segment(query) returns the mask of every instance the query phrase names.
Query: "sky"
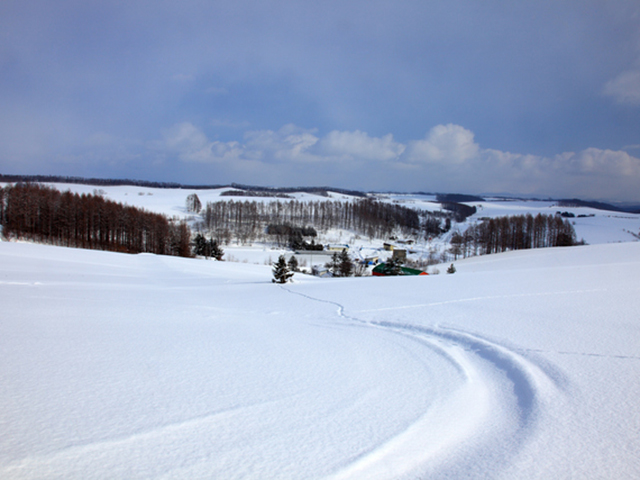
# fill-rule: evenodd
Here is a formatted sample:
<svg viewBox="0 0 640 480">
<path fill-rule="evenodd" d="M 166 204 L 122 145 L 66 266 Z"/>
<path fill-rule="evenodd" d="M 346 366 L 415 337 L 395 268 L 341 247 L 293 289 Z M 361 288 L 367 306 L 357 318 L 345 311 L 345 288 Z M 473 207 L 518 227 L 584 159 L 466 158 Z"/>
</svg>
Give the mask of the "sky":
<svg viewBox="0 0 640 480">
<path fill-rule="evenodd" d="M 637 0 L 407 1 L 348 0 L 315 2 L 227 0 L 56 1 L 4 0 L 0 4 L 0 173 L 119 178 L 213 185 L 235 183 L 269 186 L 329 186 L 367 190 L 493 194 L 640 202 L 640 4 Z"/>
</svg>

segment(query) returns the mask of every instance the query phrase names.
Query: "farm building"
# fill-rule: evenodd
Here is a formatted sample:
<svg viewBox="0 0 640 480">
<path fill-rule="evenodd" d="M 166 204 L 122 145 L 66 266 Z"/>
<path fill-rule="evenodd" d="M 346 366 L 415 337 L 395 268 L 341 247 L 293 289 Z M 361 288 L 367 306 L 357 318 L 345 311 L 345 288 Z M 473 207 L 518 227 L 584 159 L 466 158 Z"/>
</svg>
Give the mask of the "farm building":
<svg viewBox="0 0 640 480">
<path fill-rule="evenodd" d="M 401 262 L 399 263 L 403 263 L 406 261 L 407 257 L 407 252 L 405 249 L 401 249 L 395 248 L 393 251 L 392 258 L 395 260 Z"/>
</svg>

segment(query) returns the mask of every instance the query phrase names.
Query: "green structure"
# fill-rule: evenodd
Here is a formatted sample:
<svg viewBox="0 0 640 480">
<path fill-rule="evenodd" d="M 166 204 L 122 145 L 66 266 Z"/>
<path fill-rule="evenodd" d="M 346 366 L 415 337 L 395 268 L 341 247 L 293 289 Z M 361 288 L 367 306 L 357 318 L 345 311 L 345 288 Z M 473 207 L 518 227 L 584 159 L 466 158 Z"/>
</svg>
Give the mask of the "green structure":
<svg viewBox="0 0 640 480">
<path fill-rule="evenodd" d="M 419 270 L 401 266 L 399 268 L 395 269 L 385 263 L 381 263 L 372 270 L 372 276 L 384 276 L 407 275 L 428 275 L 426 272 Z"/>
</svg>

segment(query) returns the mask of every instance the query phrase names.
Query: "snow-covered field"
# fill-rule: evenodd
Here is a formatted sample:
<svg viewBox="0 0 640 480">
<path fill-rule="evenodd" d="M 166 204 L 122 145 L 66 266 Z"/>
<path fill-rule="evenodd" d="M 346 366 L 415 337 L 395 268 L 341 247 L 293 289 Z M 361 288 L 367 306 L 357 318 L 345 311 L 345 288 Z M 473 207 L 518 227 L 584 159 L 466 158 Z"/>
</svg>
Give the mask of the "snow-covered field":
<svg viewBox="0 0 640 480">
<path fill-rule="evenodd" d="M 0 241 L 0 479 L 80 479 L 143 478 L 282 479 L 522 478 L 639 479 L 640 475 L 640 242 L 507 253 L 456 262 L 457 274 L 420 277 L 325 279 L 296 275 L 294 284 L 274 285 L 269 266 L 145 255 L 129 255 Z"/>
<path fill-rule="evenodd" d="M 225 262 L 146 255 L 130 255 L 0 241 L 0 479 L 214 478 L 218 479 L 587 478 L 640 478 L 640 242 L 640 216 L 582 208 L 559 207 L 552 202 L 486 199 L 459 230 L 483 217 L 530 213 L 573 212 L 576 233 L 591 246 L 525 251 L 456 261 L 457 274 L 422 277 L 323 279 L 297 274 L 292 285 L 272 285 L 270 265 L 282 252 L 264 244 L 225 246 Z M 220 197 L 221 190 L 163 189 L 53 185 L 79 193 L 100 193 L 113 200 L 197 222 L 185 209 L 186 196 L 196 192 L 202 202 L 243 197 Z M 351 243 L 353 256 L 381 252 L 382 240 L 357 239 L 348 231 L 324 233 L 324 242 Z M 380 199 L 418 209 L 438 210 L 434 197 L 422 195 L 382 195 Z M 434 247 L 446 248 L 445 239 L 418 242 L 413 248 L 423 255 Z M 299 200 L 326 200 L 319 195 L 295 194 Z M 350 200 L 334 193 L 332 199 Z"/>
</svg>

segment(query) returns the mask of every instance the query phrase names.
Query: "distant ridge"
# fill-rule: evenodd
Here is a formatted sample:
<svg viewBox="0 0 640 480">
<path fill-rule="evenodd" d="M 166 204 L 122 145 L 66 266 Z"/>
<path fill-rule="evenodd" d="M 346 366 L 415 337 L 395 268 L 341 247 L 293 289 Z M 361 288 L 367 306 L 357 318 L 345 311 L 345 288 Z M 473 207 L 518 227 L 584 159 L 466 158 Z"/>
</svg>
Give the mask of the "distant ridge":
<svg viewBox="0 0 640 480">
<path fill-rule="evenodd" d="M 126 179 L 110 179 L 88 178 L 72 176 L 36 175 L 16 175 L 0 174 L 0 182 L 12 183 L 21 182 L 56 183 L 60 183 L 79 184 L 95 186 L 128 186 L 126 185 L 155 188 L 184 188 L 180 184 L 172 182 L 156 182 Z M 202 188 L 219 188 L 219 186 L 203 186 Z M 188 187 L 191 188 L 199 188 L 197 187 Z"/>
<path fill-rule="evenodd" d="M 563 199 L 558 201 L 558 205 L 564 207 L 587 207 L 602 210 L 614 211 L 621 212 L 625 212 L 629 213 L 630 211 L 624 208 L 619 207 L 609 204 L 601 202 L 591 201 L 585 201 L 578 199 Z"/>
<path fill-rule="evenodd" d="M 368 197 L 367 193 L 360 191 L 330 187 L 281 187 L 277 188 L 273 187 L 265 187 L 244 185 L 233 183 L 229 187 L 251 192 L 258 192 L 281 193 L 285 194 L 290 193 L 301 192 L 327 196 L 327 192 L 334 192 L 352 196 L 363 197 Z"/>
<path fill-rule="evenodd" d="M 45 175 L 16 175 L 0 173 L 0 182 L 9 183 L 26 182 L 49 183 L 64 183 L 97 186 L 133 186 L 166 189 L 186 189 L 197 190 L 227 188 L 262 194 L 278 195 L 299 192 L 328 196 L 328 192 L 333 192 L 351 196 L 366 198 L 370 194 L 362 191 L 330 187 L 268 187 L 237 184 L 186 185 L 175 182 L 158 182 L 141 180 L 125 179 L 88 178 L 73 176 Z M 621 204 L 617 206 L 612 204 L 595 201 L 588 201 L 577 199 L 562 199 L 557 201 L 559 206 L 566 207 L 588 207 L 608 211 L 640 214 L 640 204 Z M 474 195 L 437 193 L 437 201 L 444 203 L 485 202 L 485 198 Z M 432 193 L 414 192 L 418 194 L 433 195 Z M 501 198 L 512 199 L 516 197 L 500 197 Z M 549 197 L 548 201 L 555 201 Z"/>
<path fill-rule="evenodd" d="M 274 194 L 302 192 L 327 196 L 329 191 L 346 195 L 361 197 L 368 197 L 367 193 L 359 191 L 332 187 L 284 187 L 280 188 L 244 185 L 235 183 L 229 184 L 207 185 L 185 185 L 174 182 L 160 182 L 126 179 L 111 179 L 89 178 L 73 176 L 38 175 L 20 175 L 0 174 L 0 182 L 10 183 L 25 182 L 48 183 L 64 183 L 97 186 L 132 186 L 168 189 L 188 189 L 197 190 L 227 188 L 232 188 L 249 192 L 266 192 Z"/>
<path fill-rule="evenodd" d="M 486 200 L 481 197 L 473 195 L 461 194 L 437 194 L 435 199 L 439 202 L 446 203 L 452 202 L 454 203 L 475 202 L 481 202 Z"/>
</svg>

